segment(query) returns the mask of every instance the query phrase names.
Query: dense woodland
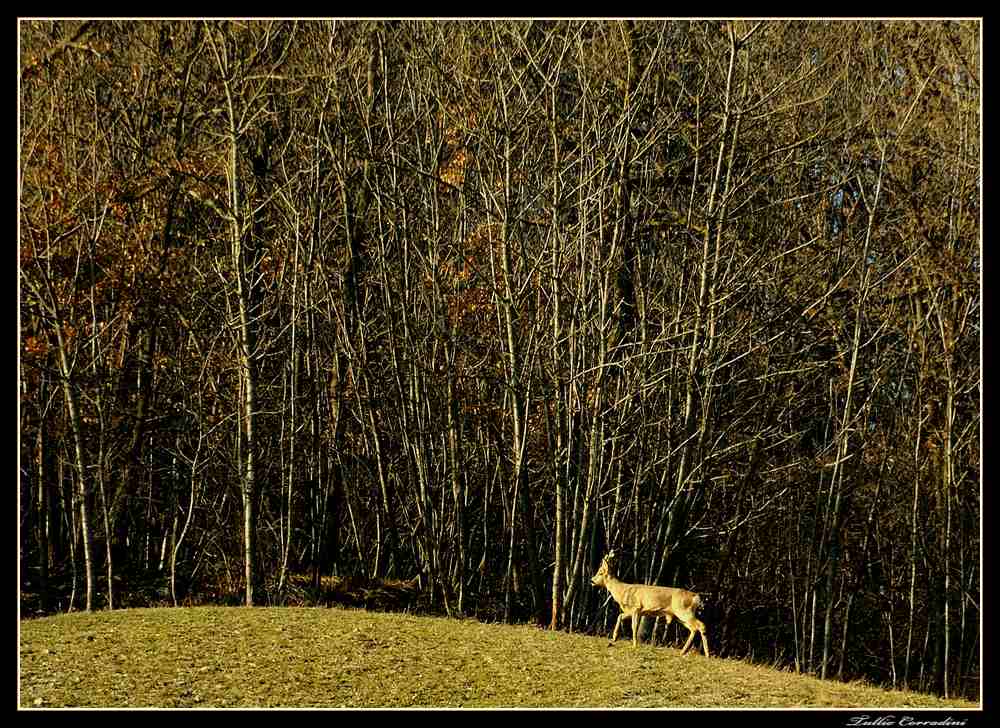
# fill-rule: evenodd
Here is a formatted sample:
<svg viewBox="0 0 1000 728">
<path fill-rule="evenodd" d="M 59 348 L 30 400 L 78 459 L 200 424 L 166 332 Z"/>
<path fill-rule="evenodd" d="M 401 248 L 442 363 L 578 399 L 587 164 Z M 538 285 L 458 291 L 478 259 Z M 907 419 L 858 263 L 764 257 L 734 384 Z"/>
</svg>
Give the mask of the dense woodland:
<svg viewBox="0 0 1000 728">
<path fill-rule="evenodd" d="M 288 604 L 297 585 L 331 577 L 416 580 L 430 611 L 607 635 L 618 608 L 589 582 L 606 550 L 618 548 L 623 580 L 689 588 L 703 593 L 712 654 L 760 660 L 804 672 L 978 698 L 980 661 L 981 27 L 976 21 L 404 21 L 31 21 L 19 24 L 19 519 L 22 614 L 132 606 L 144 590 L 163 603 Z"/>
</svg>

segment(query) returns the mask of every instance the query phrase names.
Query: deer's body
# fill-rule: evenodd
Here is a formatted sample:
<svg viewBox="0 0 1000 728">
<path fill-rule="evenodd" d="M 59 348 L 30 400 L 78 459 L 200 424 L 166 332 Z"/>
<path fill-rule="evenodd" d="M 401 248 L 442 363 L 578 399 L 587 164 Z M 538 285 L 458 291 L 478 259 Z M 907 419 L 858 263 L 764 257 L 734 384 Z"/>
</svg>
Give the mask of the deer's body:
<svg viewBox="0 0 1000 728">
<path fill-rule="evenodd" d="M 675 617 L 689 629 L 690 633 L 682 652 L 682 656 L 690 647 L 696 632 L 700 634 L 705 656 L 709 656 L 705 624 L 696 616 L 702 600 L 698 594 L 678 588 L 631 584 L 620 581 L 612 573 L 610 565 L 614 555 L 613 551 L 605 557 L 598 572 L 592 579 L 593 584 L 607 589 L 621 609 L 611 640 L 612 644 L 617 638 L 618 632 L 624 619 L 630 619 L 633 627 L 633 647 L 637 647 L 639 621 L 642 616 L 663 616 L 668 626 Z"/>
</svg>

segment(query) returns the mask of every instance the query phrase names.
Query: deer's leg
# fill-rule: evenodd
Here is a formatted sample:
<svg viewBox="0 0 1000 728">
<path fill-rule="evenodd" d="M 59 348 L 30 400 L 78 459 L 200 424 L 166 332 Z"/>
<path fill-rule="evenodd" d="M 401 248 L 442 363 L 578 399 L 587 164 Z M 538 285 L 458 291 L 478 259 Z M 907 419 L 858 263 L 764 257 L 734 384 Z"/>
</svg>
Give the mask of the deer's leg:
<svg viewBox="0 0 1000 728">
<path fill-rule="evenodd" d="M 631 613 L 631 618 L 633 633 L 633 648 L 638 648 L 638 643 L 639 629 L 641 617 L 640 611 L 637 609 Z"/>
<path fill-rule="evenodd" d="M 696 631 L 689 628 L 689 635 L 687 640 L 682 650 L 681 654 L 682 656 L 686 654 L 691 644 L 696 633 Z"/>
<path fill-rule="evenodd" d="M 611 639 L 609 642 L 609 645 L 613 644 L 616 641 L 621 624 L 625 615 L 623 611 L 619 615 L 615 625 Z"/>
<path fill-rule="evenodd" d="M 704 623 L 694 617 L 689 621 L 685 621 L 684 624 L 689 630 L 689 636 L 682 651 L 682 656 L 686 653 L 692 643 L 696 633 L 701 635 L 701 641 L 706 657 L 710 656 L 709 655 Z"/>
<path fill-rule="evenodd" d="M 692 643 L 697 630 L 692 624 L 687 622 L 683 622 L 689 631 L 689 635 L 687 640 L 681 652 L 682 656 L 687 653 L 688 650 Z"/>
<path fill-rule="evenodd" d="M 705 630 L 705 624 L 699 621 L 698 624 L 698 630 L 701 636 L 701 640 L 704 651 L 705 656 L 709 658 L 709 651 L 707 637 Z"/>
<path fill-rule="evenodd" d="M 672 615 L 667 614 L 663 615 L 664 620 L 664 624 L 661 643 L 666 644 L 667 640 L 667 636 L 668 630 L 673 618 Z"/>
</svg>

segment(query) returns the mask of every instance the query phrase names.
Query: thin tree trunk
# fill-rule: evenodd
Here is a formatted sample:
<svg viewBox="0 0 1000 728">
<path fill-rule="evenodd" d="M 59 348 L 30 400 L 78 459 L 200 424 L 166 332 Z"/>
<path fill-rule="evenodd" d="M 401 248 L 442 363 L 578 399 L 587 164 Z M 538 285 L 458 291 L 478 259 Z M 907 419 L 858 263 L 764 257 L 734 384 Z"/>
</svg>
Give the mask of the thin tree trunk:
<svg viewBox="0 0 1000 728">
<path fill-rule="evenodd" d="M 92 611 L 94 603 L 95 583 L 90 505 L 90 494 L 86 482 L 87 469 L 84 453 L 82 427 L 76 395 L 71 379 L 70 368 L 66 352 L 64 338 L 58 325 L 56 329 L 60 370 L 65 400 L 69 416 L 73 441 L 78 499 L 80 526 L 82 533 L 85 580 L 86 591 L 85 596 L 85 611 Z"/>
<path fill-rule="evenodd" d="M 105 537 L 106 572 L 107 588 L 107 610 L 114 610 L 113 558 L 111 522 L 109 516 L 109 509 L 104 477 L 105 467 L 104 461 L 105 457 L 102 436 L 97 468 L 98 490 L 101 500 Z"/>
<path fill-rule="evenodd" d="M 43 613 L 48 611 L 50 604 L 49 566 L 50 554 L 49 529 L 51 521 L 50 487 L 49 475 L 47 466 L 49 459 L 45 434 L 47 424 L 44 410 L 42 411 L 39 420 L 36 436 L 36 474 L 38 522 L 39 580 L 41 607 Z M 47 386 L 46 378 L 42 376 L 40 381 L 39 402 L 46 402 Z"/>
<path fill-rule="evenodd" d="M 950 560 L 952 518 L 951 495 L 951 438 L 953 381 L 949 378 L 949 388 L 946 400 L 946 422 L 943 485 L 946 508 L 946 515 L 944 531 L 944 588 L 943 598 L 944 602 L 943 619 L 944 644 L 943 661 L 943 691 L 945 699 L 950 697 L 950 652 L 951 646 L 950 635 L 951 631 L 950 612 L 951 603 L 950 588 L 950 573 L 951 569 Z"/>
<path fill-rule="evenodd" d="M 279 594 L 283 593 L 287 575 L 294 523 L 294 481 L 296 469 L 295 455 L 298 436 L 298 420 L 299 372 L 301 364 L 301 357 L 297 345 L 299 258 L 299 242 L 296 238 L 293 268 L 291 338 L 291 376 L 289 399 L 290 404 L 289 421 L 289 445 L 287 475 L 286 529 L 284 542 L 282 544 L 282 558 L 277 589 Z"/>
<path fill-rule="evenodd" d="M 67 607 L 67 612 L 72 612 L 75 608 L 75 601 L 78 589 L 79 579 L 78 552 L 77 546 L 78 518 L 78 510 L 75 502 L 77 497 L 76 481 L 67 486 L 64 491 L 65 510 L 68 516 L 67 526 L 71 568 L 71 591 Z M 64 460 L 60 457 L 59 466 L 59 483 L 65 483 Z"/>
<path fill-rule="evenodd" d="M 791 549 L 790 545 L 788 550 L 789 574 L 789 580 L 791 596 L 791 602 L 793 623 L 792 623 L 795 652 L 795 657 L 794 661 L 796 674 L 801 674 L 802 666 L 802 647 L 800 637 L 800 628 L 798 622 L 798 609 L 796 603 L 795 577 Z"/>
<path fill-rule="evenodd" d="M 537 562 L 537 552 L 533 519 L 529 506 L 527 474 L 524 458 L 527 438 L 526 425 L 528 398 L 521 380 L 527 370 L 524 360 L 525 356 L 514 333 L 515 326 L 513 304 L 515 287 L 512 280 L 513 270 L 511 251 L 511 236 L 512 152 L 509 138 L 505 138 L 503 165 L 504 186 L 503 190 L 502 223 L 500 235 L 503 289 L 500 305 L 507 360 L 507 382 L 513 433 L 511 442 L 512 478 L 514 498 L 512 504 L 512 536 L 511 553 L 513 554 L 513 530 L 516 520 L 513 516 L 514 510 L 521 510 L 521 524 L 526 542 L 530 585 L 533 595 L 536 621 L 544 623 L 544 594 Z"/>
<path fill-rule="evenodd" d="M 852 339 L 851 357 L 838 438 L 837 456 L 831 477 L 831 488 L 833 500 L 832 510 L 827 520 L 829 537 L 825 540 L 829 546 L 828 561 L 829 576 L 828 585 L 832 587 L 834 570 L 838 567 L 840 549 L 839 538 L 842 485 L 844 466 L 848 451 L 849 433 L 852 429 L 854 387 L 857 375 L 858 356 L 861 346 L 863 313 L 868 296 L 868 281 L 871 264 L 867 258 L 874 225 L 876 211 L 880 202 L 882 177 L 887 149 L 887 145 L 883 143 L 876 182 L 874 198 L 869 210 L 869 218 L 859 263 L 862 271 Z M 824 628 L 821 679 L 826 679 L 832 633 L 832 616 L 834 605 L 833 594 L 828 590 Z"/>
<path fill-rule="evenodd" d="M 170 589 L 171 597 L 174 607 L 178 606 L 176 590 L 176 570 L 178 554 L 193 519 L 197 493 L 199 458 L 203 440 L 203 434 L 199 432 L 197 448 L 189 465 L 190 471 L 190 492 L 188 509 L 184 524 L 179 535 L 175 538 L 171 552 L 170 565 Z"/>
<path fill-rule="evenodd" d="M 466 574 L 466 554 L 465 495 L 459 470 L 462 459 L 461 439 L 458 430 L 459 406 L 455 391 L 455 372 L 454 349 L 452 349 L 448 370 L 447 391 L 448 402 L 447 417 L 449 474 L 451 482 L 453 503 L 455 516 L 455 539 L 457 543 L 457 571 L 455 579 L 458 591 L 457 596 L 456 610 L 459 615 L 464 614 L 464 594 Z"/>
<path fill-rule="evenodd" d="M 911 514 L 910 573 L 910 580 L 908 606 L 909 606 L 908 623 L 903 678 L 903 688 L 909 688 L 912 647 L 916 606 L 916 598 L 915 589 L 917 570 L 917 545 L 919 478 L 919 456 L 921 449 L 921 426 L 924 419 L 918 418 L 917 428 L 914 445 L 914 472 L 913 495 Z"/>
<path fill-rule="evenodd" d="M 238 320 L 238 359 L 242 397 L 242 477 L 244 588 L 244 601 L 246 606 L 254 606 L 256 597 L 255 590 L 258 579 L 256 556 L 257 439 L 257 377 L 254 357 L 256 352 L 255 311 L 251 310 L 253 304 L 254 270 L 256 266 L 242 222 L 244 201 L 241 193 L 238 148 L 240 132 L 229 76 L 231 70 L 225 38 L 220 44 L 210 32 L 208 37 L 222 75 L 226 101 L 226 109 L 228 156 L 226 174 L 229 195 L 228 216 L 230 230 L 231 262 L 235 276 Z"/>
<path fill-rule="evenodd" d="M 894 632 L 892 623 L 891 612 L 886 612 L 886 618 L 889 641 L 889 653 L 892 684 L 893 689 L 896 689 L 898 680 L 897 675 L 895 653 L 895 647 Z"/>
</svg>

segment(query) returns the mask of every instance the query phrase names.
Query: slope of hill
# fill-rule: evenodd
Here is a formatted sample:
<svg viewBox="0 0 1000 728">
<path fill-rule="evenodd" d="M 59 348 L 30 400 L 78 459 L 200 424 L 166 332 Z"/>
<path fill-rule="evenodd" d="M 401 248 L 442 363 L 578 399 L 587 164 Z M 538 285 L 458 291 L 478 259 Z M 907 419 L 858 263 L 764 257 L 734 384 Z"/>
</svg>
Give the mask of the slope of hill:
<svg viewBox="0 0 1000 728">
<path fill-rule="evenodd" d="M 707 707 L 766 708 L 770 707 L 977 708 L 975 703 L 805 677 L 737 661 L 692 654 L 681 657 L 678 649 L 645 645 L 634 651 L 626 639 L 609 648 L 605 639 L 517 626 L 349 609 L 200 607 L 80 613 L 23 621 L 20 625 L 19 706 L 24 707 L 553 707 Z"/>
</svg>

